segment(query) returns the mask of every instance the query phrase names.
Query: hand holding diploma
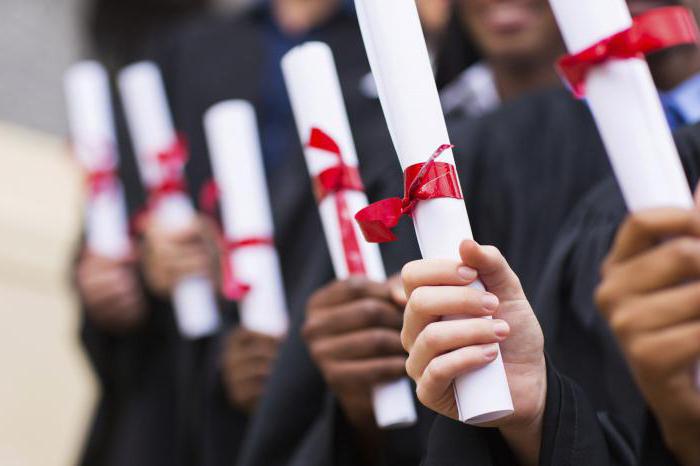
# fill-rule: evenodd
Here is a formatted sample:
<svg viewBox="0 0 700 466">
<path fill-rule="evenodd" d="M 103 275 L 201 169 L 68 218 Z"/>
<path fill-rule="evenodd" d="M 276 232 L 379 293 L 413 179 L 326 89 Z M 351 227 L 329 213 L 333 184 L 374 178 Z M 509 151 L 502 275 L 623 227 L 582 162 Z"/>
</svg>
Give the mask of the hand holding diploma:
<svg viewBox="0 0 700 466">
<path fill-rule="evenodd" d="M 585 96 L 595 119 L 628 208 L 633 212 L 660 207 L 693 208 L 692 196 L 649 69 L 642 54 L 677 45 L 697 43 L 698 37 L 697 25 L 691 13 L 683 7 L 670 7 L 651 10 L 632 20 L 624 0 L 593 0 L 582 2 L 563 0 L 549 0 L 570 53 L 559 62 L 562 73 L 579 96 Z M 700 364 L 698 370 L 698 387 L 700 387 Z"/>
<path fill-rule="evenodd" d="M 251 105 L 244 101 L 225 101 L 214 106 L 205 114 L 204 125 L 212 159 L 212 164 L 219 191 L 224 233 L 224 290 L 230 299 L 238 299 L 242 325 L 251 331 L 275 337 L 282 337 L 288 329 L 288 315 L 279 260 L 274 244 L 273 221 L 269 201 L 255 112 Z"/>
<path fill-rule="evenodd" d="M 318 317 L 322 320 L 330 315 L 344 316 L 362 306 L 369 307 L 365 312 L 394 312 L 394 318 L 379 318 L 379 325 L 373 325 L 373 321 L 338 327 L 334 333 L 342 332 L 346 338 L 344 350 L 334 354 L 349 354 L 353 364 L 374 363 L 364 369 L 375 374 L 364 379 L 372 384 L 355 387 L 349 398 L 356 398 L 371 386 L 371 396 L 377 425 L 382 428 L 404 427 L 415 423 L 417 418 L 409 380 L 401 377 L 405 370 L 396 371 L 397 364 L 403 357 L 397 328 L 386 329 L 386 319 L 395 323 L 400 316 L 401 306 L 391 301 L 379 247 L 364 240 L 352 217 L 368 204 L 358 169 L 358 160 L 331 49 L 325 44 L 311 42 L 293 49 L 282 59 L 282 67 L 301 141 L 305 147 L 305 159 L 315 190 L 324 231 L 338 283 L 330 286 L 346 297 L 329 304 L 328 299 L 316 298 L 324 305 L 309 305 L 307 326 Z M 354 286 L 346 281 L 351 277 L 366 277 L 373 281 L 371 285 L 366 282 L 363 291 L 382 289 L 381 295 L 342 293 L 342 289 Z M 326 353 L 315 352 L 317 361 L 332 388 L 338 388 L 342 403 L 347 386 L 343 383 L 333 384 L 334 376 L 328 373 L 336 371 L 327 364 Z M 313 332 L 305 334 L 311 349 L 327 346 L 318 341 L 318 337 L 333 337 L 321 331 L 319 336 Z M 387 343 L 378 347 L 367 343 L 374 334 Z M 334 308 L 336 312 L 323 313 L 325 317 L 317 313 L 318 308 Z M 367 354 L 353 355 L 360 348 Z M 346 405 L 346 412 L 351 413 L 354 408 Z M 397 380 L 387 379 L 386 374 L 393 375 Z"/>
<path fill-rule="evenodd" d="M 108 75 L 105 69 L 98 62 L 87 61 L 74 64 L 65 74 L 64 83 L 73 148 L 78 161 L 86 172 L 89 195 L 86 214 L 86 239 L 88 248 L 94 253 L 112 259 L 124 259 L 131 253 L 131 242 L 129 237 L 127 209 L 122 186 L 116 173 L 118 162 L 117 145 Z"/>
<path fill-rule="evenodd" d="M 406 355 L 401 345 L 400 334 L 404 302 L 398 301 L 392 291 L 392 285 L 386 282 L 375 282 L 359 275 L 348 279 L 334 282 L 316 291 L 309 300 L 302 333 L 314 361 L 320 369 L 328 385 L 338 400 L 352 426 L 359 432 L 374 431 L 376 426 L 389 427 L 382 423 L 382 413 L 403 412 L 401 404 L 393 405 L 404 399 L 388 399 L 386 405 L 377 405 L 377 396 L 372 398 L 372 387 L 389 386 L 406 375 L 405 368 Z M 411 387 L 404 378 L 408 392 L 407 399 L 410 408 L 414 408 Z"/>
<path fill-rule="evenodd" d="M 693 369 L 700 356 L 700 302 L 698 298 L 700 271 L 700 207 L 692 210 L 672 208 L 654 209 L 631 214 L 620 229 L 602 270 L 602 281 L 597 291 L 597 305 L 608 321 L 624 353 L 637 383 L 660 425 L 668 446 L 683 464 L 700 464 L 700 393 L 696 388 Z"/>
<path fill-rule="evenodd" d="M 541 423 L 545 407 L 546 389 L 546 373 L 542 331 L 516 275 L 496 248 L 480 246 L 472 241 L 464 241 L 459 248 L 461 261 L 442 259 L 427 259 L 410 263 L 404 267 L 402 276 L 408 298 L 402 334 L 402 342 L 409 355 L 406 367 L 410 376 L 416 381 L 418 396 L 422 403 L 439 413 L 454 419 L 461 419 L 451 381 L 461 374 L 472 373 L 493 362 L 499 353 L 499 344 L 508 378 L 515 410 L 513 416 L 496 420 L 487 425 L 497 426 L 523 464 L 537 464 L 539 453 Z M 479 276 L 489 292 L 470 286 Z M 465 317 L 458 320 L 443 320 L 443 317 Z"/>
<path fill-rule="evenodd" d="M 376 241 L 393 239 L 389 229 L 405 214 L 412 214 L 419 245 L 425 259 L 457 259 L 461 241 L 472 236 L 471 230 L 454 164 L 449 138 L 415 4 L 412 0 L 356 0 L 356 6 L 366 50 L 377 85 L 382 106 L 406 179 L 406 197 L 390 199 L 359 213 L 356 218 L 363 226 L 366 237 Z M 508 415 L 514 412 L 501 356 L 497 354 L 492 362 L 456 378 L 455 391 L 460 421 L 472 423 L 485 423 Z M 482 283 L 476 281 L 470 285 L 483 291 Z"/>
<path fill-rule="evenodd" d="M 157 223 L 150 232 L 166 231 L 174 237 L 167 245 L 187 246 L 188 256 L 193 259 L 177 270 L 174 277 L 177 281 L 172 293 L 173 302 L 178 326 L 183 336 L 193 339 L 205 337 L 217 331 L 220 324 L 215 292 L 210 278 L 206 272 L 211 269 L 201 262 L 202 257 L 207 255 L 202 223 L 198 222 L 196 212 L 186 192 L 183 172 L 187 157 L 187 151 L 183 140 L 178 137 L 174 129 L 160 72 L 153 63 L 143 62 L 129 66 L 119 74 L 119 85 L 129 128 L 144 184 L 150 193 L 149 206 L 152 211 L 152 221 Z M 191 271 L 190 267 L 198 269 L 197 273 L 181 276 L 178 271 Z M 146 254 L 152 253 L 157 244 L 153 242 Z M 150 236 L 155 239 L 163 236 Z M 156 259 L 158 255 L 149 256 Z"/>
</svg>

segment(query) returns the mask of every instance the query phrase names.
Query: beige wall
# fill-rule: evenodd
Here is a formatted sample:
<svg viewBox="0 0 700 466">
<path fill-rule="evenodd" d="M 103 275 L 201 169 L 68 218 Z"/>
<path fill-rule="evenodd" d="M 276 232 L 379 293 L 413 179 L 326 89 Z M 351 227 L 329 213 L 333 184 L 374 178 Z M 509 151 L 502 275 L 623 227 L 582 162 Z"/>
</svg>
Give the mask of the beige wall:
<svg viewBox="0 0 700 466">
<path fill-rule="evenodd" d="M 61 466 L 74 465 L 96 395 L 95 385 L 77 340 L 77 314 L 75 298 L 71 292 L 68 272 L 80 226 L 81 196 L 79 175 L 65 152 L 66 145 L 60 140 L 0 123 L 0 466 Z"/>
</svg>

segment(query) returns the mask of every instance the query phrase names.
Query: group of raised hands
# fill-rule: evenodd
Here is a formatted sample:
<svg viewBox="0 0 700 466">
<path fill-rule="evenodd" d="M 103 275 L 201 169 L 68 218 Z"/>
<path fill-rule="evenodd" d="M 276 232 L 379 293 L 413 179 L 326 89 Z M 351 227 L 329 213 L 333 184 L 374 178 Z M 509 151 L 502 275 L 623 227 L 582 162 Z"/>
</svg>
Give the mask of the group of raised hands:
<svg viewBox="0 0 700 466">
<path fill-rule="evenodd" d="M 408 374 L 416 383 L 418 398 L 424 405 L 442 415 L 458 419 L 452 383 L 456 377 L 487 365 L 501 351 L 515 408 L 514 415 L 494 423 L 523 464 L 537 464 L 547 392 L 547 372 L 542 329 L 516 275 L 496 248 L 465 240 L 459 249 L 461 261 L 423 260 L 406 264 L 401 276 L 380 284 L 358 277 L 332 283 L 314 293 L 308 302 L 302 334 L 312 357 L 351 424 L 371 442 L 374 425 L 370 387 Z M 596 294 L 597 305 L 614 333 L 641 390 L 659 422 L 668 446 L 684 464 L 700 463 L 700 394 L 695 378 L 700 349 L 700 211 L 661 209 L 630 215 L 620 229 L 602 270 L 602 279 Z M 148 296 L 166 300 L 180 278 L 196 274 L 218 279 L 219 252 L 212 224 L 202 216 L 188 229 L 173 234 L 147 221 L 142 241 L 131 258 L 116 262 L 85 251 L 77 267 L 77 282 L 89 319 L 98 327 L 118 334 L 137 330 L 149 317 Z M 278 351 L 280 340 L 237 327 L 226 337 L 222 359 L 223 381 L 232 404 L 245 412 L 252 412 L 260 398 Z M 480 279 L 488 292 L 469 285 Z"/>
</svg>

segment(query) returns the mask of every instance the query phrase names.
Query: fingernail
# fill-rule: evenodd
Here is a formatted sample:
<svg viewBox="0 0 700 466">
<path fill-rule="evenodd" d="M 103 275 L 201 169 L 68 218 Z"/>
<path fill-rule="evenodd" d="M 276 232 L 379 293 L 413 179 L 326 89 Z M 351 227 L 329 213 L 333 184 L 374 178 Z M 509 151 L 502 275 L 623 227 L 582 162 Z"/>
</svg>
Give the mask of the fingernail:
<svg viewBox="0 0 700 466">
<path fill-rule="evenodd" d="M 492 359 L 496 357 L 498 353 L 499 349 L 498 344 L 490 344 L 492 345 L 485 346 L 483 349 L 483 353 L 484 357 L 488 359 Z"/>
<path fill-rule="evenodd" d="M 477 276 L 477 271 L 469 267 L 464 266 L 460 266 L 457 271 L 458 275 L 466 281 L 473 281 Z"/>
<path fill-rule="evenodd" d="M 498 306 L 499 306 L 499 302 L 498 298 L 494 295 L 489 293 L 485 293 L 481 299 L 483 307 L 488 310 L 493 311 L 497 310 Z"/>
<path fill-rule="evenodd" d="M 507 336 L 509 332 L 509 326 L 506 322 L 502 321 L 498 321 L 494 323 L 494 332 L 498 337 L 502 338 Z"/>
</svg>

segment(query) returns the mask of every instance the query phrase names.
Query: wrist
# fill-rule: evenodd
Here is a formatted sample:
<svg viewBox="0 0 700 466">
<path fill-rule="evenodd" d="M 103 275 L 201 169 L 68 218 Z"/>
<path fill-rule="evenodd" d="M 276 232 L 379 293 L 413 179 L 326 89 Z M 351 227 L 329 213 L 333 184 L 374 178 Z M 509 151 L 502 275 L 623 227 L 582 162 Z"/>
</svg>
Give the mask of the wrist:
<svg viewBox="0 0 700 466">
<path fill-rule="evenodd" d="M 536 389 L 538 395 L 530 410 L 530 415 L 517 419 L 519 406 L 517 406 L 515 415 L 517 420 L 507 423 L 499 428 L 501 434 L 523 466 L 534 466 L 539 464 L 540 453 L 547 394 L 547 381 L 546 376 L 541 379 Z"/>
</svg>

